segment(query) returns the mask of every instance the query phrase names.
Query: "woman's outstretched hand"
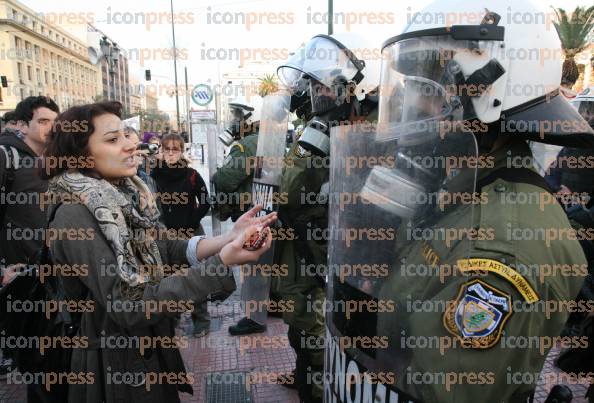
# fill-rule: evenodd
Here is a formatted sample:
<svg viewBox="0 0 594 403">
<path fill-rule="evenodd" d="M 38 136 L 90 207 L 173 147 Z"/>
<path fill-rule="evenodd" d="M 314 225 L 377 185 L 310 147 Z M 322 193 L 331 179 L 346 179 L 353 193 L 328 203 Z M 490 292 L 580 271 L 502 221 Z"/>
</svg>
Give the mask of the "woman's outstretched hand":
<svg viewBox="0 0 594 403">
<path fill-rule="evenodd" d="M 204 239 L 198 243 L 196 253 L 198 261 L 204 259 L 219 253 L 223 256 L 222 250 L 228 245 L 237 241 L 240 249 L 241 249 L 244 241 L 250 237 L 245 238 L 245 233 L 249 228 L 252 234 L 257 230 L 261 230 L 275 222 L 277 220 L 277 216 L 275 212 L 262 217 L 256 217 L 257 213 L 263 209 L 260 205 L 243 214 L 237 221 L 232 230 L 225 234 L 211 239 Z M 246 251 L 250 253 L 246 255 L 240 254 L 248 259 L 238 263 L 247 263 L 256 251 L 252 252 Z M 238 264 L 234 261 L 230 263 L 224 262 L 230 264 Z"/>
<path fill-rule="evenodd" d="M 254 207 L 247 212 L 242 215 L 235 223 L 233 229 L 229 233 L 229 241 L 231 242 L 239 237 L 243 236 L 246 229 L 251 226 L 255 226 L 259 229 L 266 227 L 274 223 L 277 219 L 277 213 L 275 212 L 269 214 L 265 216 L 259 217 L 255 216 L 262 210 L 262 206 L 259 205 Z"/>
<path fill-rule="evenodd" d="M 251 235 L 260 229 L 261 222 L 258 226 L 254 225 L 247 226 L 241 233 L 240 236 L 238 236 L 229 243 L 223 247 L 219 254 L 222 261 L 226 266 L 255 262 L 268 250 L 269 250 L 272 244 L 272 233 L 267 231 L 268 235 L 262 246 L 258 249 L 254 251 L 250 251 L 244 248 L 245 242 L 250 239 Z M 240 220 L 252 211 L 252 210 L 241 217 Z"/>
</svg>

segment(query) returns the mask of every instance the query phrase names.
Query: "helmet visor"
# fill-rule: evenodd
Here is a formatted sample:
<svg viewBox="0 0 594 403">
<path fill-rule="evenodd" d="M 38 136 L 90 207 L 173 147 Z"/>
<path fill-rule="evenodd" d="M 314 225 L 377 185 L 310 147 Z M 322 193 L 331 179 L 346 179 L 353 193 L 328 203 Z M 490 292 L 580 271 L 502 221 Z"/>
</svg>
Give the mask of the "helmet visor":
<svg viewBox="0 0 594 403">
<path fill-rule="evenodd" d="M 339 79 L 348 81 L 357 75 L 358 69 L 353 62 L 350 57 L 338 43 L 326 37 L 319 36 L 313 38 L 305 45 L 299 48 L 291 57 L 286 64 L 278 68 L 278 75 L 280 80 L 286 87 L 295 92 L 304 91 L 308 89 L 300 82 L 304 79 L 312 78 L 330 88 L 333 83 Z"/>
<path fill-rule="evenodd" d="M 441 36 L 428 36 L 406 39 L 392 44 L 383 49 L 381 85 L 379 109 L 379 119 L 380 127 L 393 134 L 413 124 L 417 126 L 421 123 L 436 123 L 448 119 L 472 119 L 476 117 L 473 100 L 480 97 L 490 90 L 490 79 L 496 80 L 502 73 L 499 64 L 495 64 L 494 60 L 500 60 L 501 49 L 497 41 L 483 41 L 455 40 L 446 34 Z M 484 73 L 484 83 L 477 79 L 481 74 L 475 75 L 476 72 Z"/>
</svg>

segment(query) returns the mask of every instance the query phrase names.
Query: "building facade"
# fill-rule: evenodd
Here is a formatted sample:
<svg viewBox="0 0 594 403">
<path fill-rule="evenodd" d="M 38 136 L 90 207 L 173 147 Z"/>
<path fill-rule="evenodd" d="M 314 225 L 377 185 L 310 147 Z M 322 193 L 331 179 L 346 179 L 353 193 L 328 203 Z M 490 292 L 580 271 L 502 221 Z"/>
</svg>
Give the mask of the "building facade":
<svg viewBox="0 0 594 403">
<path fill-rule="evenodd" d="M 216 108 L 218 112 L 217 117 L 219 123 L 226 121 L 229 112 L 228 103 L 240 96 L 246 97 L 248 101 L 251 96 L 257 95 L 261 84 L 261 79 L 267 76 L 272 76 L 276 77 L 276 72 L 277 66 L 272 64 L 261 62 L 253 62 L 242 65 L 235 69 L 223 73 L 219 78 L 218 93 L 216 99 L 217 103 Z"/>
<path fill-rule="evenodd" d="M 74 105 L 92 102 L 101 93 L 101 72 L 99 67 L 89 63 L 87 44 L 64 30 L 46 21 L 44 17 L 15 0 L 0 0 L 0 75 L 5 76 L 8 85 L 7 89 L 0 87 L 0 114 L 15 108 L 17 103 L 28 96 L 37 95 L 45 95 L 55 100 L 62 110 Z"/>
<path fill-rule="evenodd" d="M 101 58 L 98 64 L 101 70 L 102 96 L 105 99 L 117 101 L 123 105 L 125 114 L 131 113 L 131 107 L 130 98 L 131 92 L 129 72 L 128 59 L 124 51 L 117 44 L 113 39 L 109 37 L 103 32 L 91 24 L 87 24 L 87 38 L 90 47 L 94 47 L 97 51 L 101 51 L 101 40 L 109 44 L 109 54 Z"/>
<path fill-rule="evenodd" d="M 143 89 L 138 78 L 132 74 L 129 76 L 130 90 L 129 88 L 130 110 L 130 114 L 135 115 L 139 114 L 143 108 L 143 100 L 144 94 Z"/>
<path fill-rule="evenodd" d="M 154 112 L 155 112 L 159 111 L 158 101 L 157 97 L 151 94 L 145 93 L 144 98 L 143 109 L 147 111 Z"/>
</svg>

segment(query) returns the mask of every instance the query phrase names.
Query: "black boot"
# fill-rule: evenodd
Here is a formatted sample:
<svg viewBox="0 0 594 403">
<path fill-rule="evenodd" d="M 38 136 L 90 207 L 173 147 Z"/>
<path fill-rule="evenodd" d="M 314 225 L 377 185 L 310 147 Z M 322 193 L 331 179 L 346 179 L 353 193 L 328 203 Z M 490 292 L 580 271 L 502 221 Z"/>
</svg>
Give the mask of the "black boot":
<svg viewBox="0 0 594 403">
<path fill-rule="evenodd" d="M 246 317 L 244 317 L 236 324 L 229 327 L 229 333 L 232 335 L 244 335 L 254 333 L 261 333 L 266 331 L 266 326 L 258 323 Z"/>
</svg>

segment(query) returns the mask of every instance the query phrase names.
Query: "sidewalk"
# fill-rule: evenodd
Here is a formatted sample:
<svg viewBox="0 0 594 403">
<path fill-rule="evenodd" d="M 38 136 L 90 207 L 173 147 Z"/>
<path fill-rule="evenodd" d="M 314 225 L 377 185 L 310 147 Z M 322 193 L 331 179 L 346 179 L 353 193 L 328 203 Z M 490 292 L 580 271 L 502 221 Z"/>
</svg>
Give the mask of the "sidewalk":
<svg viewBox="0 0 594 403">
<path fill-rule="evenodd" d="M 269 318 L 266 332 L 250 336 L 234 337 L 229 335 L 228 328 L 243 316 L 239 304 L 239 291 L 236 291 L 228 300 L 219 305 L 209 304 L 209 311 L 211 315 L 211 332 L 205 337 L 198 339 L 190 339 L 190 345 L 182 353 L 187 370 L 194 373 L 195 378 L 194 389 L 194 396 L 182 395 L 182 403 L 205 402 L 212 403 L 219 402 L 240 403 L 244 402 L 267 403 L 298 403 L 297 392 L 282 386 L 273 384 L 277 374 L 291 371 L 294 367 L 295 355 L 288 345 L 287 326 L 278 318 Z M 277 348 L 270 348 L 270 342 Z"/>
<path fill-rule="evenodd" d="M 282 342 L 286 337 L 287 326 L 279 318 L 269 318 L 267 332 L 242 338 L 233 337 L 228 334 L 227 327 L 242 317 L 238 306 L 239 294 L 237 290 L 228 300 L 219 305 L 209 304 L 209 311 L 211 315 L 211 332 L 203 338 L 189 338 L 189 346 L 181 350 L 187 370 L 194 373 L 194 395 L 181 394 L 182 403 L 298 403 L 297 393 L 293 390 L 271 383 L 273 378 L 265 376 L 293 370 L 295 357 L 287 342 Z M 0 381 L 0 403 L 26 403 L 25 392 L 26 388 L 21 385 L 7 385 L 5 381 Z M 559 349 L 551 349 L 541 376 L 550 373 L 560 373 L 553 365 L 553 361 L 559 353 Z M 572 403 L 587 403 L 585 396 L 587 387 L 580 385 L 569 385 L 573 392 L 574 398 Z M 254 340 L 263 340 L 262 335 L 279 340 L 277 345 L 288 346 L 283 348 L 264 348 L 261 343 L 254 345 Z M 543 403 L 552 385 L 538 386 L 535 398 L 535 403 Z"/>
</svg>

